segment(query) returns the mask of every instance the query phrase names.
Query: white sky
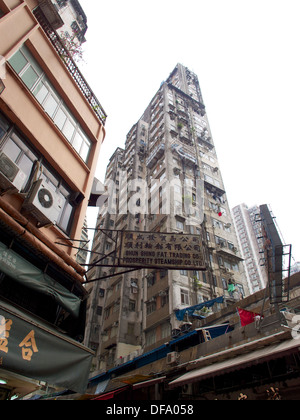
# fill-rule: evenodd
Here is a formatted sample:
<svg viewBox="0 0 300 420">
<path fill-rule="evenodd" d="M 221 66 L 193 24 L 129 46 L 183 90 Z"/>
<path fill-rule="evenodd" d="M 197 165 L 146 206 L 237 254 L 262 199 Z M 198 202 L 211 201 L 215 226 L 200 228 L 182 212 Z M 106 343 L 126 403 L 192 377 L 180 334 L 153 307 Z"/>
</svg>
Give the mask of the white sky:
<svg viewBox="0 0 300 420">
<path fill-rule="evenodd" d="M 108 115 L 106 126 L 107 134 L 102 148 L 96 176 L 103 181 L 108 159 L 117 147 L 124 147 L 126 136 L 131 127 L 136 123 L 159 88 L 161 82 L 167 78 L 179 61 L 198 75 L 199 80 L 229 202 L 231 208 L 244 202 L 249 206 L 264 204 L 270 205 L 286 243 L 293 245 L 293 255 L 296 261 L 300 261 L 299 212 L 300 208 L 299 177 L 299 153 L 300 129 L 299 124 L 300 68 L 299 47 L 300 43 L 299 0 L 159 0 L 148 1 L 144 0 L 79 0 L 88 18 L 87 42 L 84 46 L 86 64 L 80 64 L 83 73 Z"/>
</svg>

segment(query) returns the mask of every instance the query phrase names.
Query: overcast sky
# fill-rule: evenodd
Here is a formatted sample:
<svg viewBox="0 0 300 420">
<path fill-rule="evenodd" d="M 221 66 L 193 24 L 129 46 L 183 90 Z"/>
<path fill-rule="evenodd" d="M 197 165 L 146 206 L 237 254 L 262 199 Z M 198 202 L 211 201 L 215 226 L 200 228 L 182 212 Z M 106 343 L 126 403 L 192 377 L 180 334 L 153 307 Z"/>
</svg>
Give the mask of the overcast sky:
<svg viewBox="0 0 300 420">
<path fill-rule="evenodd" d="M 112 1 L 79 0 L 88 18 L 87 42 L 84 46 L 85 63 L 80 65 L 83 73 L 108 115 L 106 126 L 107 134 L 102 149 L 96 176 L 103 181 L 108 159 L 117 147 L 124 147 L 126 136 L 130 129 L 139 119 L 161 84 L 169 75 L 179 61 L 198 75 L 230 208 L 245 202 L 248 206 L 264 204 L 270 205 L 286 243 L 293 245 L 293 256 L 296 261 L 300 261 L 300 245 L 299 212 L 300 208 L 299 175 L 299 149 L 300 47 L 299 0 L 179 0 L 116 0 Z"/>
</svg>

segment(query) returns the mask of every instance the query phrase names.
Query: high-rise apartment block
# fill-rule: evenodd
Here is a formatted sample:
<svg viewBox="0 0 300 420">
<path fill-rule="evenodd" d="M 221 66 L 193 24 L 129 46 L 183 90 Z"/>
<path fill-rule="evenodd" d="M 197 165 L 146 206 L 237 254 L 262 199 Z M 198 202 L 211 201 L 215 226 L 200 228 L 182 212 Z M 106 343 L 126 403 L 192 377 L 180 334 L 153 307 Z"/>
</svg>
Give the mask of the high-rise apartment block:
<svg viewBox="0 0 300 420">
<path fill-rule="evenodd" d="M 175 310 L 192 306 L 222 296 L 227 304 L 249 294 L 241 263 L 242 259 L 213 140 L 197 76 L 183 65 L 178 64 L 168 78 L 160 87 L 142 116 L 128 133 L 124 149 L 118 148 L 111 158 L 106 172 L 107 202 L 99 213 L 93 247 L 91 266 L 88 274 L 90 295 L 86 334 L 86 343 L 97 352 L 94 369 L 108 368 L 129 358 L 131 353 L 136 354 L 158 347 L 183 331 L 197 327 L 197 321 L 190 319 L 180 322 L 175 315 Z M 185 270 L 143 269 L 124 274 L 124 269 L 113 267 L 110 262 L 111 254 L 115 248 L 114 231 L 152 232 L 199 235 L 199 242 L 204 255 L 206 270 L 194 271 Z"/>
<path fill-rule="evenodd" d="M 237 232 L 245 267 L 245 271 L 250 291 L 253 293 L 266 287 L 268 280 L 268 275 L 264 260 L 264 242 L 262 236 L 262 228 L 260 220 L 260 209 L 257 205 L 250 208 L 244 203 L 233 208 L 233 217 Z"/>
</svg>

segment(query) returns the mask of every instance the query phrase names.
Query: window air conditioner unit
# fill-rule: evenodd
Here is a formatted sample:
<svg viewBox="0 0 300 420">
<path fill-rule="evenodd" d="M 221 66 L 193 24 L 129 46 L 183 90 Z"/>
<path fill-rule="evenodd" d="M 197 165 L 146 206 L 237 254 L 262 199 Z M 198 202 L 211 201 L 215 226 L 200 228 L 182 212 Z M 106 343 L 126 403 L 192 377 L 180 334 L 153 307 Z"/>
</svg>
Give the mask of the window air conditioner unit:
<svg viewBox="0 0 300 420">
<path fill-rule="evenodd" d="M 40 179 L 34 183 L 24 202 L 23 207 L 26 211 L 32 215 L 42 226 L 49 224 L 55 224 L 58 220 L 60 213 L 62 209 L 63 201 L 56 192 L 51 189 L 44 180 Z"/>
<path fill-rule="evenodd" d="M 181 330 L 179 329 L 173 329 L 171 334 L 173 339 L 178 338 L 181 334 Z"/>
<path fill-rule="evenodd" d="M 167 354 L 167 358 L 166 362 L 168 366 L 169 365 L 173 364 L 177 362 L 179 358 L 179 354 L 176 352 L 172 352 Z"/>
<path fill-rule="evenodd" d="M 24 184 L 26 180 L 26 176 L 18 167 L 5 153 L 1 152 L 0 155 L 0 189 L 5 190 L 12 190 L 12 192 L 17 192 L 21 191 Z"/>
<path fill-rule="evenodd" d="M 192 327 L 192 323 L 185 323 L 181 325 L 180 328 L 180 329 L 182 333 L 186 333 L 190 331 L 191 331 Z"/>
<path fill-rule="evenodd" d="M 124 362 L 124 358 L 120 357 L 122 358 L 117 359 L 114 364 L 115 366 L 116 367 L 122 365 Z"/>
</svg>

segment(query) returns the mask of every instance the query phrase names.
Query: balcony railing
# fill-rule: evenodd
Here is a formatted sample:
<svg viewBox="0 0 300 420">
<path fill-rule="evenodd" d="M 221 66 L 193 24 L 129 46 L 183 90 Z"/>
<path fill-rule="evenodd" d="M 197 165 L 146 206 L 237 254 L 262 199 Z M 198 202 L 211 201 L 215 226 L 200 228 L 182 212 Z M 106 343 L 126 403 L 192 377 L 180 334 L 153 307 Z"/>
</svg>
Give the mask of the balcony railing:
<svg viewBox="0 0 300 420">
<path fill-rule="evenodd" d="M 54 29 L 49 23 L 42 11 L 38 6 L 33 12 L 40 25 L 48 37 L 51 43 L 66 66 L 74 80 L 84 96 L 87 100 L 91 107 L 94 112 L 103 125 L 105 125 L 107 115 L 93 92 L 73 60 L 69 52 L 64 45 Z"/>
<path fill-rule="evenodd" d="M 164 145 L 163 143 L 156 147 L 147 160 L 147 167 L 151 169 L 155 164 L 163 155 L 165 151 L 165 143 Z"/>
</svg>

